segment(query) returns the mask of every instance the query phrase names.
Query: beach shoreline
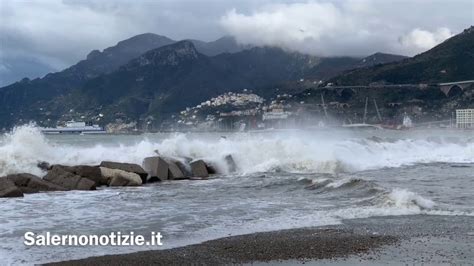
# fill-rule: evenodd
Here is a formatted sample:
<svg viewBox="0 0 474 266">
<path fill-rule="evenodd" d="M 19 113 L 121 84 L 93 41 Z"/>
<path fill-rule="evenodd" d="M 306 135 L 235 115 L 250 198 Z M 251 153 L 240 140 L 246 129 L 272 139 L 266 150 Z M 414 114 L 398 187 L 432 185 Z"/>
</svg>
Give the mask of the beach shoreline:
<svg viewBox="0 0 474 266">
<path fill-rule="evenodd" d="M 391 244 L 397 241 L 397 237 L 378 235 L 359 234 L 349 230 L 325 228 L 303 228 L 259 233 L 227 237 L 208 241 L 198 244 L 164 250 L 146 251 L 120 255 L 109 255 L 78 260 L 47 264 L 45 265 L 129 265 L 133 264 L 158 265 L 188 265 L 192 264 L 205 265 L 240 264 L 256 262 L 264 262 L 292 260 L 305 261 L 315 259 L 329 259 L 347 256 L 353 254 L 364 253 L 387 244 Z"/>
<path fill-rule="evenodd" d="M 327 264 L 342 265 L 392 263 L 454 263 L 461 264 L 468 263 L 474 259 L 474 255 L 471 251 L 474 238 L 471 226 L 474 222 L 474 217 L 464 216 L 437 216 L 417 215 L 415 216 L 403 216 L 381 217 L 347 220 L 343 224 L 311 228 L 303 228 L 265 232 L 221 238 L 187 246 L 163 250 L 144 251 L 127 254 L 110 255 L 46 264 L 44 265 L 127 265 L 131 264 L 152 265 L 197 265 L 247 264 L 258 265 Z"/>
</svg>

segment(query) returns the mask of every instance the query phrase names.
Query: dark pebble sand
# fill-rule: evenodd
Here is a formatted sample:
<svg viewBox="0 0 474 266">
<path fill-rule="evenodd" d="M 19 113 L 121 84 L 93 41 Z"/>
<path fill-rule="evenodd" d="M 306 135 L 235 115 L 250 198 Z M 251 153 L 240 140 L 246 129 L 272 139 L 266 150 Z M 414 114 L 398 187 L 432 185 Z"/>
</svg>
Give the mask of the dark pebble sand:
<svg viewBox="0 0 474 266">
<path fill-rule="evenodd" d="M 348 230 L 334 229 L 295 229 L 228 237 L 209 241 L 199 244 L 165 250 L 140 252 L 123 255 L 115 255 L 96 257 L 80 260 L 48 264 L 49 265 L 168 265 L 212 265 L 249 263 L 255 261 L 293 260 L 326 259 L 354 254 L 363 253 L 386 244 L 394 243 L 397 239 L 391 236 L 378 236 L 363 234 L 358 234 Z"/>
<path fill-rule="evenodd" d="M 267 232 L 228 237 L 209 241 L 199 244 L 165 250 L 148 251 L 119 255 L 110 255 L 66 262 L 52 263 L 47 265 L 220 265 L 224 264 L 289 265 L 299 264 L 314 265 L 369 265 L 442 264 L 471 265 L 474 260 L 474 217 L 460 216 L 434 216 L 418 215 L 416 216 L 401 216 L 346 220 L 343 224 L 316 228 L 307 228 Z"/>
</svg>

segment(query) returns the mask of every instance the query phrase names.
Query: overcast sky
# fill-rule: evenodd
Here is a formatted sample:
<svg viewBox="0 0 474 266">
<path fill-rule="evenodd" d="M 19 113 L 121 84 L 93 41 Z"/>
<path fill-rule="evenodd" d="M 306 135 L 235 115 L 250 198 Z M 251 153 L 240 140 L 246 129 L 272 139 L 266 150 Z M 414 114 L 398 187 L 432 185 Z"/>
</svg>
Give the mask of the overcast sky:
<svg viewBox="0 0 474 266">
<path fill-rule="evenodd" d="M 48 71 L 62 69 L 82 59 L 93 49 L 103 49 L 131 36 L 146 32 L 161 34 L 176 40 L 190 38 L 210 41 L 225 35 L 235 36 L 238 41 L 246 44 L 275 45 L 298 51 L 324 56 L 336 56 L 340 55 L 363 56 L 379 51 L 401 54 L 410 56 L 429 49 L 453 35 L 474 24 L 474 0 L 468 0 L 309 0 L 228 0 L 137 0 L 133 1 L 119 0 L 114 1 L 70 0 L 0 0 L 0 74 L 3 80 L 13 77 L 44 74 Z"/>
</svg>

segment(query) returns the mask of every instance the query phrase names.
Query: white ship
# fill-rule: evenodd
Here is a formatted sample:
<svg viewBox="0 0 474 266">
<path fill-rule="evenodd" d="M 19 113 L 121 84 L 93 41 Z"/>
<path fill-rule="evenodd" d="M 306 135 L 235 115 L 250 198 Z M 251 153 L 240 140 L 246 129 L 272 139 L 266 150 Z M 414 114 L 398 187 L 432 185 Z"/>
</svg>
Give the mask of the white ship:
<svg viewBox="0 0 474 266">
<path fill-rule="evenodd" d="M 41 128 L 41 132 L 47 134 L 102 134 L 107 133 L 104 129 L 98 125 L 86 125 L 86 122 L 67 121 L 65 126 L 63 127 L 49 128 Z"/>
</svg>

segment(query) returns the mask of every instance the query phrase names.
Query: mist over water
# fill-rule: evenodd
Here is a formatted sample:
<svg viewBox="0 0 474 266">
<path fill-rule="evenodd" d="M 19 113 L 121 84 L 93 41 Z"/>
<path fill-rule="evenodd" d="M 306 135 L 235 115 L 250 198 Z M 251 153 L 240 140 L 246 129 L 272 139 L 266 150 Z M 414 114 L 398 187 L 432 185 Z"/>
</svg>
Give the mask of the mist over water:
<svg viewBox="0 0 474 266">
<path fill-rule="evenodd" d="M 106 188 L 95 191 L 75 191 L 33 194 L 21 199 L 0 199 L 0 212 L 3 218 L 0 222 L 0 257 L 6 258 L 7 263 L 28 264 L 116 253 L 133 252 L 147 247 L 71 247 L 25 248 L 22 237 L 25 231 L 63 233 L 105 234 L 114 231 L 144 233 L 159 231 L 165 234 L 165 249 L 231 235 L 273 230 L 341 223 L 345 219 L 392 215 L 426 214 L 431 215 L 474 215 L 472 188 L 474 177 L 474 143 L 472 132 L 414 131 L 401 132 L 391 131 L 308 131 L 298 130 L 268 133 L 232 133 L 147 134 L 138 136 L 116 135 L 75 136 L 69 135 L 44 136 L 34 127 L 23 125 L 0 139 L 0 176 L 13 173 L 27 172 L 41 176 L 45 174 L 35 166 L 40 161 L 70 165 L 85 164 L 95 165 L 104 160 L 139 163 L 146 157 L 158 154 L 179 158 L 201 158 L 215 165 L 222 174 L 206 181 L 175 181 L 134 188 Z M 231 153 L 237 165 L 237 172 L 230 174 L 223 158 Z"/>
<path fill-rule="evenodd" d="M 293 131 L 270 133 L 246 133 L 224 134 L 220 133 L 198 134 L 160 134 L 137 136 L 43 136 L 37 128 L 30 126 L 22 126 L 5 135 L 0 142 L 0 176 L 15 173 L 27 172 L 39 175 L 44 174 L 36 166 L 38 162 L 44 161 L 54 164 L 64 164 L 68 165 L 87 164 L 93 165 L 105 160 L 136 163 L 141 164 L 143 158 L 157 154 L 179 158 L 201 158 L 215 164 L 221 172 L 227 173 L 224 157 L 229 154 L 234 157 L 240 174 L 282 171 L 294 173 L 326 173 L 351 172 L 389 167 L 397 167 L 419 163 L 447 162 L 452 163 L 474 163 L 474 137 L 467 132 L 463 135 L 451 135 L 415 136 L 391 135 L 385 131 L 381 133 L 375 131 L 359 133 L 345 131 L 322 131 L 318 132 L 300 131 Z M 389 136 L 376 137 L 372 134 L 384 135 L 385 133 Z"/>
</svg>

